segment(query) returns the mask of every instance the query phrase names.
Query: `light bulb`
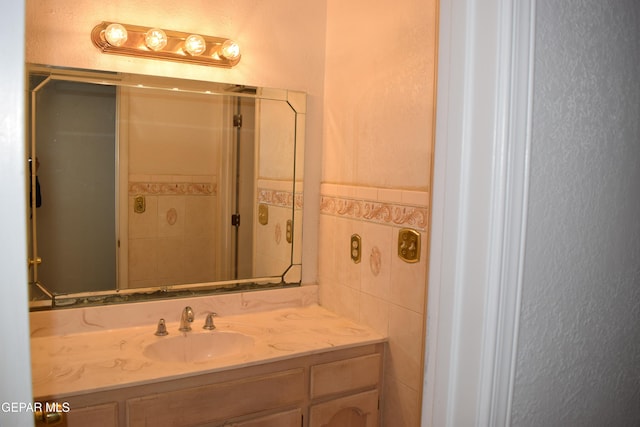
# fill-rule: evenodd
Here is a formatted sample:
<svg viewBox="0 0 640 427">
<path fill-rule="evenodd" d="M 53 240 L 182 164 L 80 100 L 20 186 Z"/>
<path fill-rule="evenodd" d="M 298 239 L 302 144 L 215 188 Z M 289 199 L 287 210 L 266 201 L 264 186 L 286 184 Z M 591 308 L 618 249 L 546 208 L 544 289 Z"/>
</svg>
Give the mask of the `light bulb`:
<svg viewBox="0 0 640 427">
<path fill-rule="evenodd" d="M 184 48 L 187 53 L 193 56 L 197 56 L 202 54 L 206 48 L 206 43 L 203 37 L 199 35 L 194 35 L 189 36 L 185 39 Z"/>
<path fill-rule="evenodd" d="M 219 53 L 223 57 L 229 60 L 234 60 L 240 57 L 240 49 L 238 44 L 231 40 L 226 40 L 222 45 Z"/>
<path fill-rule="evenodd" d="M 115 46 L 122 46 L 126 41 L 128 37 L 128 33 L 123 25 L 115 23 L 111 23 L 113 24 L 108 25 L 104 31 L 104 38 L 110 45 Z"/>
<path fill-rule="evenodd" d="M 145 37 L 145 43 L 148 48 L 154 51 L 157 51 L 162 49 L 166 46 L 167 42 L 167 38 L 166 34 L 163 30 L 155 28 L 157 29 L 151 29 L 146 32 Z"/>
</svg>

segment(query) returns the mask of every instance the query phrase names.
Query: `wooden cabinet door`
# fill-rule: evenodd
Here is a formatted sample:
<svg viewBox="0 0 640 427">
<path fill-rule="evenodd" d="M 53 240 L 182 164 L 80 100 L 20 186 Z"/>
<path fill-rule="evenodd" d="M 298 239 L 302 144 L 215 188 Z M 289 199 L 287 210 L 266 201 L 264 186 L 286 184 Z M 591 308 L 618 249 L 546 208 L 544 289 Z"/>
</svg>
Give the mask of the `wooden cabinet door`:
<svg viewBox="0 0 640 427">
<path fill-rule="evenodd" d="M 310 408 L 310 420 L 309 427 L 378 427 L 378 393 L 376 389 L 370 391 L 344 397 L 315 405 Z"/>
</svg>

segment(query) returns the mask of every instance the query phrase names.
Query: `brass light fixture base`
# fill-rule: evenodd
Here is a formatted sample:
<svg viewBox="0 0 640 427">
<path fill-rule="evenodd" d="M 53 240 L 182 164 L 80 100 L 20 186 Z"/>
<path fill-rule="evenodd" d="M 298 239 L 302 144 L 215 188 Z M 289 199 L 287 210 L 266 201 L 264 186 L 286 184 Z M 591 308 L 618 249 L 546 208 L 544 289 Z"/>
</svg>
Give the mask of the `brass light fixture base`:
<svg viewBox="0 0 640 427">
<path fill-rule="evenodd" d="M 198 55 L 190 55 L 185 48 L 185 42 L 188 37 L 198 34 L 169 30 L 163 30 L 167 37 L 167 44 L 161 50 L 152 50 L 145 42 L 145 37 L 148 31 L 155 28 L 119 23 L 126 29 L 127 35 L 126 40 L 119 46 L 110 44 L 105 37 L 105 31 L 109 25 L 117 23 L 103 21 L 94 27 L 91 33 L 91 39 L 94 45 L 104 53 L 152 59 L 158 59 L 229 68 L 235 66 L 240 60 L 240 54 L 234 58 L 226 58 L 223 53 L 223 44 L 231 40 L 224 38 L 209 36 L 199 34 L 204 40 L 205 44 L 203 52 Z"/>
</svg>

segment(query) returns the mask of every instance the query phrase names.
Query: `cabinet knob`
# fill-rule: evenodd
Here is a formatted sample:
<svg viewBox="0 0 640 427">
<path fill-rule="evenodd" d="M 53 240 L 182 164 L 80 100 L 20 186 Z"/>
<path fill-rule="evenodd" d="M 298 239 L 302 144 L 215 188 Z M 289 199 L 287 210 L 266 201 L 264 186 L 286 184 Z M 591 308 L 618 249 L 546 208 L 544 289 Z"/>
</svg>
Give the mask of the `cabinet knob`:
<svg viewBox="0 0 640 427">
<path fill-rule="evenodd" d="M 62 411 L 47 411 L 43 409 L 41 410 L 37 410 L 34 412 L 35 424 L 37 426 L 53 426 L 62 424 L 64 420 L 64 415 Z"/>
</svg>

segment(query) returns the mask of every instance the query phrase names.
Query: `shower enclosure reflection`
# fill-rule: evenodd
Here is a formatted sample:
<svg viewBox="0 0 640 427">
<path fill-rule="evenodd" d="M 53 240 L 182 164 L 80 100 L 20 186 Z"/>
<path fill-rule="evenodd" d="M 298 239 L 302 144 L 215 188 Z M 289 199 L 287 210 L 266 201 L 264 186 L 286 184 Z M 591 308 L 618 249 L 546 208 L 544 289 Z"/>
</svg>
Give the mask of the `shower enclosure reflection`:
<svg viewBox="0 0 640 427">
<path fill-rule="evenodd" d="M 31 106 L 31 158 L 38 159 L 41 167 L 32 171 L 32 191 L 37 177 L 41 192 L 41 206 L 30 209 L 31 282 L 56 305 L 92 299 L 188 290 L 221 288 L 234 290 L 242 284 L 260 286 L 299 283 L 302 186 L 301 158 L 303 142 L 304 94 L 240 86 L 74 70 L 53 70 L 33 66 L 30 78 Z M 258 212 L 268 212 L 267 222 L 258 217 Z"/>
</svg>

